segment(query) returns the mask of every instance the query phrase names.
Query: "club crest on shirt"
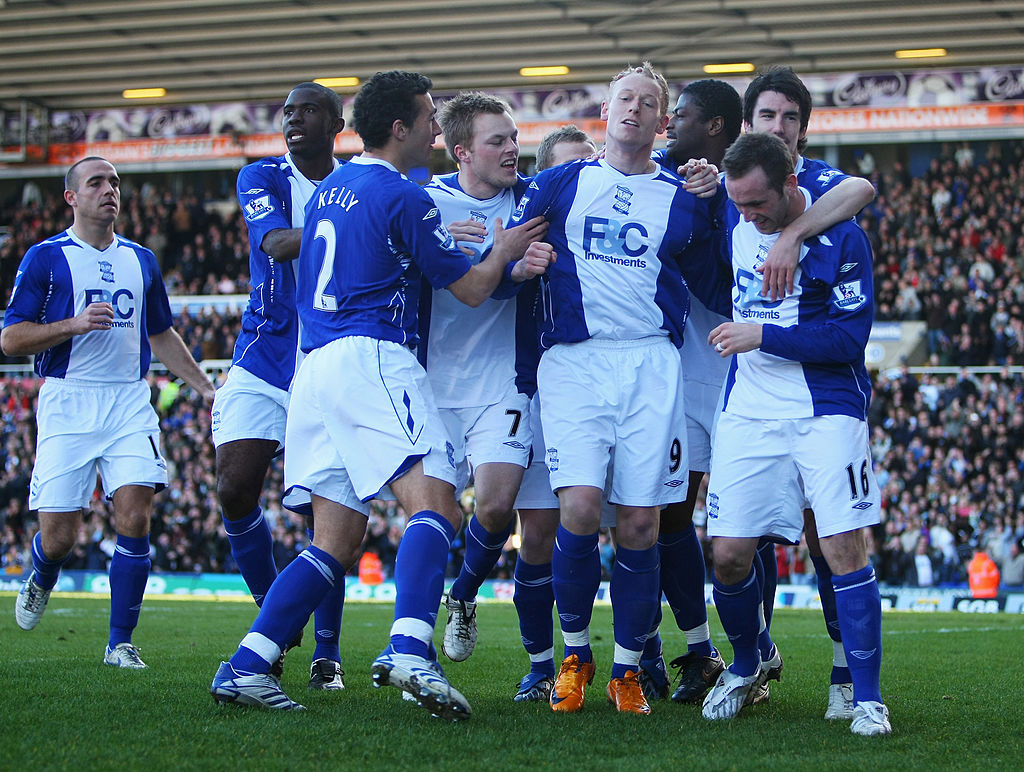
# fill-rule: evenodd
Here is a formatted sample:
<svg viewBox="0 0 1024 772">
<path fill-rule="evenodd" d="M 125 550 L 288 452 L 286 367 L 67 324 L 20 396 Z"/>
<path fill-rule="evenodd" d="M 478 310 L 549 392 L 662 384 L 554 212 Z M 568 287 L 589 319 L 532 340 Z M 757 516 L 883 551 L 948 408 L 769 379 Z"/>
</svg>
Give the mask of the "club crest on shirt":
<svg viewBox="0 0 1024 772">
<path fill-rule="evenodd" d="M 97 263 L 100 273 L 100 280 L 110 283 L 114 283 L 115 281 L 112 264 L 108 261 L 102 260 Z"/>
<path fill-rule="evenodd" d="M 834 306 L 840 310 L 849 311 L 855 310 L 861 306 L 866 302 L 866 298 L 861 289 L 861 279 L 845 282 L 841 282 L 833 288 L 833 293 L 835 297 L 833 301 Z"/>
<path fill-rule="evenodd" d="M 475 222 L 482 223 L 486 223 L 487 217 L 485 213 L 475 210 L 470 210 L 469 215 L 469 219 Z"/>
<path fill-rule="evenodd" d="M 629 212 L 633 192 L 624 186 L 617 185 L 615 193 L 615 202 L 612 209 L 621 214 L 628 214 Z"/>
</svg>

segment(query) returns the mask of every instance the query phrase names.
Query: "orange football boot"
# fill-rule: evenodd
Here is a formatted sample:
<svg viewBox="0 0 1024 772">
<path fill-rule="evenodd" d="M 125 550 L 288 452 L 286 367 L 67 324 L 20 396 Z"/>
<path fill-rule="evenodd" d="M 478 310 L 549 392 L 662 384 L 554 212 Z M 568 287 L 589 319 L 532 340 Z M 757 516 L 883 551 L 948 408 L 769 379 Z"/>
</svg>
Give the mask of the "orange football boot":
<svg viewBox="0 0 1024 772">
<path fill-rule="evenodd" d="M 581 663 L 577 655 L 573 654 L 563 660 L 553 688 L 550 695 L 550 704 L 554 712 L 576 712 L 582 710 L 584 703 L 586 686 L 592 683 L 595 671 L 595 666 L 593 662 Z"/>
<path fill-rule="evenodd" d="M 631 713 L 643 715 L 651 714 L 651 709 L 645 697 L 639 679 L 639 672 L 627 671 L 624 677 L 611 679 L 607 687 L 607 697 L 609 702 L 613 704 L 620 713 Z"/>
</svg>

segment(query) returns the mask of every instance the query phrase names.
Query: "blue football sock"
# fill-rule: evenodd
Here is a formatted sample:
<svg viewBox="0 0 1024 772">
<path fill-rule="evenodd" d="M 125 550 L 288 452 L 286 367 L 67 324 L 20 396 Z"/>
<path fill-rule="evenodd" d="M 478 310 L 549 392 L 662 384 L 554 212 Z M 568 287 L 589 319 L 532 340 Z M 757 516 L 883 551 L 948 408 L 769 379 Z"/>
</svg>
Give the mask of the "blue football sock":
<svg viewBox="0 0 1024 772">
<path fill-rule="evenodd" d="M 853 684 L 855 702 L 870 701 L 881 702 L 879 677 L 882 657 L 881 615 L 881 601 L 874 569 L 869 565 L 859 570 L 845 575 L 832 575 L 842 639 Z"/>
<path fill-rule="evenodd" d="M 552 562 L 553 589 L 564 642 L 564 658 L 576 653 L 581 662 L 589 662 L 593 659 L 589 639 L 589 629 L 595 597 L 600 584 L 601 574 L 600 555 L 598 549 L 598 533 L 583 535 L 575 535 L 560 525 L 557 530 Z"/>
<path fill-rule="evenodd" d="M 345 596 L 345 577 L 343 572 L 328 591 L 314 611 L 314 633 L 316 646 L 313 655 L 314 660 L 326 658 L 337 662 L 341 661 L 339 646 L 339 642 Z"/>
<path fill-rule="evenodd" d="M 118 534 L 109 572 L 109 581 L 111 597 L 109 648 L 114 648 L 117 644 L 131 641 L 133 632 L 138 623 L 146 584 L 149 576 L 151 563 L 149 555 L 150 549 L 148 535 L 136 538 Z"/>
<path fill-rule="evenodd" d="M 747 578 L 735 585 L 722 585 L 717 578 L 713 579 L 715 604 L 723 627 L 733 647 L 734 661 L 729 669 L 736 675 L 749 676 L 757 672 L 760 662 L 758 647 L 758 630 L 759 624 L 758 605 L 762 600 L 755 570 L 751 570 Z"/>
<path fill-rule="evenodd" d="M 842 647 L 842 640 L 837 613 L 835 592 L 832 585 L 833 575 L 831 569 L 823 556 L 810 555 L 811 560 L 815 568 L 818 591 L 828 634 L 834 644 L 834 659 L 832 671 L 830 675 L 830 683 L 851 683 L 851 678 Z"/>
<path fill-rule="evenodd" d="M 689 651 L 702 656 L 711 656 L 714 651 L 710 638 L 704 589 L 705 583 L 705 562 L 699 539 L 691 523 L 690 528 L 677 532 L 660 534 L 658 540 L 661 568 L 661 582 L 663 591 L 679 628 L 686 636 Z"/>
<path fill-rule="evenodd" d="M 315 647 L 312 660 L 327 659 L 337 662 L 341 661 L 339 646 L 340 632 L 345 594 L 345 578 L 341 576 L 313 612 Z M 307 538 L 310 545 L 314 543 L 314 529 L 312 525 L 312 518 L 308 517 Z"/>
<path fill-rule="evenodd" d="M 552 611 L 554 603 L 551 563 L 535 565 L 526 563 L 521 557 L 516 563 L 514 573 L 514 603 L 517 610 L 522 642 L 531 660 L 531 671 L 554 676 Z"/>
<path fill-rule="evenodd" d="M 471 601 L 475 599 L 481 585 L 487 578 L 501 556 L 505 544 L 511 534 L 514 523 L 514 517 L 505 528 L 499 532 L 488 532 L 477 518 L 473 517 L 467 526 L 465 539 L 466 545 L 464 561 L 458 576 L 449 591 L 450 597 L 465 601 Z"/>
<path fill-rule="evenodd" d="M 36 532 L 31 544 L 32 562 L 32 569 L 34 573 L 34 581 L 45 590 L 51 590 L 56 584 L 62 567 L 67 561 L 70 556 L 71 552 L 61 560 L 51 560 L 43 553 L 41 532 Z"/>
<path fill-rule="evenodd" d="M 222 513 L 222 520 L 228 539 L 232 555 L 247 586 L 257 606 L 261 606 L 265 596 L 277 576 L 277 569 L 273 559 L 273 537 L 260 507 L 256 507 L 252 512 L 238 520 L 229 520 Z"/>
<path fill-rule="evenodd" d="M 663 619 L 663 615 L 659 596 L 659 599 L 649 633 L 641 654 L 641 661 L 652 660 L 662 656 L 663 650 L 663 643 L 660 634 L 660 626 Z"/>
<path fill-rule="evenodd" d="M 763 660 L 769 659 L 772 654 L 773 642 L 770 634 L 770 630 L 775 600 L 778 574 L 774 543 L 763 539 L 758 546 L 754 562 L 755 569 L 761 593 L 765 628 L 760 633 L 758 639 L 758 647 Z"/>
<path fill-rule="evenodd" d="M 283 570 L 268 592 L 256 620 L 231 659 L 231 664 L 238 671 L 254 673 L 268 673 L 271 666 L 304 627 L 313 611 L 335 585 L 343 585 L 345 569 L 328 553 L 311 544 Z"/>
<path fill-rule="evenodd" d="M 656 611 L 660 605 L 660 583 L 658 549 L 655 544 L 644 550 L 632 550 L 619 546 L 616 550 L 616 559 L 610 582 L 610 592 L 614 621 L 613 625 L 615 644 L 611 678 L 623 678 L 627 671 L 638 672 L 643 645 L 651 630 Z"/>
<path fill-rule="evenodd" d="M 395 567 L 396 598 L 393 624 L 390 633 L 392 646 L 395 651 L 429 658 L 429 649 L 444 588 L 444 574 L 451 543 L 455 536 L 454 527 L 441 515 L 428 509 L 412 515 L 398 549 Z"/>
</svg>

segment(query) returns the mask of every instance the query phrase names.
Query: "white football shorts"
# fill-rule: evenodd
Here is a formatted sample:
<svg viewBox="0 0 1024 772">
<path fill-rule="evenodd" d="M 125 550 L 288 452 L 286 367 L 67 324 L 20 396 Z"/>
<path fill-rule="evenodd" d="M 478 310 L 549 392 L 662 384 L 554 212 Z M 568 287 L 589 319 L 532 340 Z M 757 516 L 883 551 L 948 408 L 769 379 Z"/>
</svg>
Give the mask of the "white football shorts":
<svg viewBox="0 0 1024 772">
<path fill-rule="evenodd" d="M 36 458 L 30 485 L 29 509 L 50 512 L 76 511 L 87 507 L 95 489 L 97 472 L 108 499 L 121 486 L 131 484 L 148 486 L 160 491 L 167 483 L 166 462 L 161 453 L 159 419 L 150 402 L 152 392 L 145 379 L 129 383 L 105 384 L 69 379 L 47 378 L 40 389 L 37 410 L 38 432 Z"/>
<path fill-rule="evenodd" d="M 715 386 L 698 381 L 686 380 L 685 407 L 689 470 L 706 473 L 710 471 L 711 462 L 712 442 L 716 422 L 722 406 L 723 385 Z"/>
<path fill-rule="evenodd" d="M 532 436 L 532 459 L 524 473 L 521 485 L 514 505 L 516 509 L 559 509 L 559 500 L 551 489 L 549 472 L 545 460 L 545 448 L 543 431 L 541 423 L 539 396 L 535 394 L 530 403 L 530 420 Z"/>
<path fill-rule="evenodd" d="M 310 353 L 303 361 L 293 381 L 287 426 L 284 471 L 287 496 L 297 488 L 368 514 L 368 504 L 385 485 L 422 460 L 425 474 L 455 485 L 454 449 L 439 416 L 425 372 L 409 350 L 397 343 L 359 336 L 337 339 Z"/>
<path fill-rule="evenodd" d="M 814 509 L 819 536 L 825 537 L 880 523 L 880 493 L 873 471 L 869 449 L 867 423 L 849 416 L 833 415 L 794 419 L 750 419 L 723 412 L 719 417 L 707 501 L 707 529 L 710 536 L 741 537 L 773 536 L 797 544 L 803 529 L 802 511 L 807 505 Z"/>
<path fill-rule="evenodd" d="M 510 463 L 526 468 L 529 463 L 533 437 L 530 415 L 531 401 L 525 394 L 511 393 L 498 403 L 482 407 L 452 408 L 440 408 L 439 413 L 454 447 L 454 456 L 458 473 L 456 489 L 460 493 L 467 486 L 473 469 L 485 463 Z"/>
<path fill-rule="evenodd" d="M 614 503 L 635 506 L 658 506 L 685 500 L 689 472 L 684 406 L 684 387 L 679 354 L 667 336 L 628 341 L 589 340 L 572 344 L 560 344 L 545 352 L 539 365 L 538 378 L 547 461 L 552 489 L 581 485 L 605 489 L 608 464 L 614 467 L 608 498 Z"/>
<path fill-rule="evenodd" d="M 237 440 L 250 439 L 272 440 L 277 442 L 279 451 L 284 446 L 289 393 L 270 384 L 240 366 L 232 366 L 225 382 L 216 392 L 211 412 L 211 433 L 215 447 Z"/>
</svg>

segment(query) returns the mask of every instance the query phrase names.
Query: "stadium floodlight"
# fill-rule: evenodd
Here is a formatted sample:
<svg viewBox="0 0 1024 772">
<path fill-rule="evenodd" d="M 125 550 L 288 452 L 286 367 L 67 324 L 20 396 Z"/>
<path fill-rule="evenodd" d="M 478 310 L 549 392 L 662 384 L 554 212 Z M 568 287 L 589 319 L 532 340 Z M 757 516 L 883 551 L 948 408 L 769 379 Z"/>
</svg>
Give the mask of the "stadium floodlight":
<svg viewBox="0 0 1024 772">
<path fill-rule="evenodd" d="M 520 75 L 524 77 L 534 77 L 557 76 L 568 75 L 570 71 L 569 66 L 559 65 L 554 66 L 538 66 L 524 67 L 519 70 Z"/>
<path fill-rule="evenodd" d="M 943 57 L 947 55 L 947 50 L 944 48 L 928 48 L 926 49 L 912 49 L 896 50 L 894 54 L 897 59 L 930 58 L 937 57 Z"/>
<path fill-rule="evenodd" d="M 126 99 L 160 98 L 166 96 L 166 89 L 161 87 L 156 87 L 152 88 L 142 88 L 126 89 L 122 91 L 122 97 Z"/>
<path fill-rule="evenodd" d="M 735 73 L 752 72 L 755 68 L 752 63 L 721 63 L 717 64 L 707 64 L 703 66 L 703 71 L 707 74 L 722 74 Z"/>
<path fill-rule="evenodd" d="M 328 88 L 342 88 L 355 87 L 360 84 L 359 78 L 350 76 L 344 77 L 332 77 L 316 78 L 313 82 Z"/>
</svg>

